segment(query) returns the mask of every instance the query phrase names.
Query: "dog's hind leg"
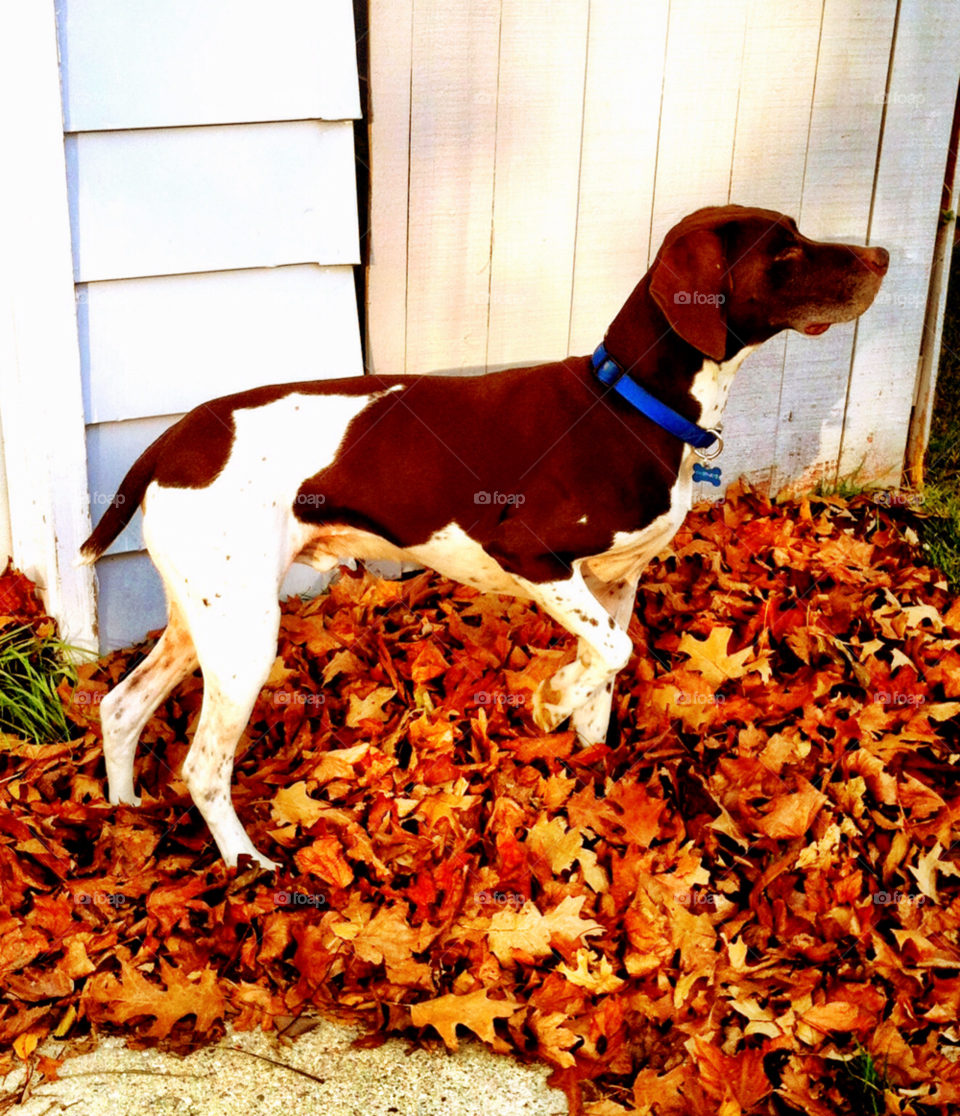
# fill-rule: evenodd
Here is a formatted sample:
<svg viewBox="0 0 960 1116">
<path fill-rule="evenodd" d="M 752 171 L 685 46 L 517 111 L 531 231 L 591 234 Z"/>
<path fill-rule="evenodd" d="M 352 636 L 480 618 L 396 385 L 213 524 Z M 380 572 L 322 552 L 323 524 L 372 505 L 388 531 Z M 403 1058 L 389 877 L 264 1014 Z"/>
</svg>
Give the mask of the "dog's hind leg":
<svg viewBox="0 0 960 1116">
<path fill-rule="evenodd" d="M 195 669 L 198 663 L 194 644 L 179 606 L 168 594 L 168 625 L 156 645 L 142 663 L 104 698 L 100 706 L 104 753 L 108 783 L 108 799 L 113 805 L 121 802 L 140 804 L 134 790 L 133 771 L 134 757 L 139 736 L 152 714 L 179 682 Z"/>
<path fill-rule="evenodd" d="M 270 599 L 224 593 L 216 607 L 207 607 L 198 616 L 196 598 L 192 598 L 190 622 L 204 678 L 204 693 L 200 719 L 181 772 L 194 802 L 208 825 L 227 866 L 236 866 L 239 854 L 247 854 L 266 868 L 273 869 L 279 866 L 257 851 L 236 815 L 231 796 L 231 781 L 236 749 L 255 703 L 276 656 L 280 614 L 275 585 L 269 580 L 265 588 L 273 594 Z"/>
</svg>

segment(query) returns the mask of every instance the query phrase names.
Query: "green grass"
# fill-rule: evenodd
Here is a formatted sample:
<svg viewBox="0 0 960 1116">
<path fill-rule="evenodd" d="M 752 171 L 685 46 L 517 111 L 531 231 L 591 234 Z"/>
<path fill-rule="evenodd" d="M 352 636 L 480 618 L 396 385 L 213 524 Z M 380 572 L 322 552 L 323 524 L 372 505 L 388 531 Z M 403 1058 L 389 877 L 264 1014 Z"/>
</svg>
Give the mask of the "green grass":
<svg viewBox="0 0 960 1116">
<path fill-rule="evenodd" d="M 0 631 L 0 730 L 40 743 L 64 740 L 72 735 L 71 726 L 65 715 L 62 701 L 57 693 L 57 687 L 64 678 L 76 684 L 76 672 L 69 659 L 72 649 L 54 637 L 40 638 L 29 626 L 16 626 Z"/>
<path fill-rule="evenodd" d="M 943 572 L 954 591 L 960 591 L 960 487 L 955 483 L 927 483 L 924 487 L 924 509 L 931 517 L 919 521 L 919 531 L 929 562 Z"/>
<path fill-rule="evenodd" d="M 885 1091 L 889 1086 L 886 1064 L 881 1075 L 869 1051 L 858 1045 L 855 1057 L 843 1064 L 843 1074 L 837 1084 L 851 1108 L 851 1112 L 857 1116 L 879 1116 L 886 1111 Z"/>
<path fill-rule="evenodd" d="M 844 477 L 829 483 L 825 478 L 821 478 L 817 483 L 813 491 L 816 496 L 825 497 L 836 496 L 844 500 L 848 500 L 864 491 L 864 487 L 858 483 L 856 474 L 849 477 Z"/>
</svg>

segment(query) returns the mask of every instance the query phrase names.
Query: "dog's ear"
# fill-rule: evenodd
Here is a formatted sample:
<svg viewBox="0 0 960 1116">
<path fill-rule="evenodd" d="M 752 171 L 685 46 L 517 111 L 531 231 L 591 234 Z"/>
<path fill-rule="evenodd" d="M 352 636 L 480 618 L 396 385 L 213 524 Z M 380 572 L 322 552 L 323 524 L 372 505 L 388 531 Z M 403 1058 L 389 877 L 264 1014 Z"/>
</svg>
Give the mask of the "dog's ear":
<svg viewBox="0 0 960 1116">
<path fill-rule="evenodd" d="M 725 303 L 725 252 L 721 239 L 713 229 L 700 228 L 690 231 L 663 245 L 653 265 L 650 293 L 676 333 L 690 344 L 715 361 L 721 361 L 725 355 L 727 339 L 727 319 Z"/>
</svg>

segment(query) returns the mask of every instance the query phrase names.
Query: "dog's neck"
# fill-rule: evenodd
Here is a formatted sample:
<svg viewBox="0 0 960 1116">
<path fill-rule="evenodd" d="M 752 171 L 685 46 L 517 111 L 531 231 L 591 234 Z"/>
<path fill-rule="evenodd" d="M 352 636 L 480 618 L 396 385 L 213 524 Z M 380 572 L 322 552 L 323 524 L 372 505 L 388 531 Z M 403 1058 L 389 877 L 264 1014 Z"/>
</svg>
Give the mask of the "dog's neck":
<svg viewBox="0 0 960 1116">
<path fill-rule="evenodd" d="M 731 344 L 723 362 L 713 361 L 680 337 L 672 328 L 650 293 L 650 272 L 639 283 L 609 327 L 604 342 L 609 355 L 639 383 L 658 399 L 688 420 L 708 428 L 718 423 L 735 373 L 742 361 L 756 346 Z"/>
</svg>

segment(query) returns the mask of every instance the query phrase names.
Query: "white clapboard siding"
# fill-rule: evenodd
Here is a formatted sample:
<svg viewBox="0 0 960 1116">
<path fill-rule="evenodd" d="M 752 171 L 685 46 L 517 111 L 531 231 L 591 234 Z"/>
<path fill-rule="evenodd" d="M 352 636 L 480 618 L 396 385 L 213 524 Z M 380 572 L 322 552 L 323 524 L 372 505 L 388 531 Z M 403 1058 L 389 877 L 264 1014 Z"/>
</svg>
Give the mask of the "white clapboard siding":
<svg viewBox="0 0 960 1116">
<path fill-rule="evenodd" d="M 56 0 L 67 174 L 92 519 L 98 521 L 131 464 L 148 444 L 183 413 L 203 401 L 262 384 L 349 376 L 363 373 L 353 266 L 360 262 L 353 129 L 360 110 L 352 0 L 288 0 L 274 7 L 250 0 Z M 139 511 L 99 565 L 101 646 L 119 647 L 164 622 L 160 584 L 144 556 Z M 292 581 L 294 590 L 317 581 L 310 571 Z"/>
<path fill-rule="evenodd" d="M 304 121 L 215 127 L 84 133 L 68 138 L 67 145 L 73 215 L 75 274 L 77 282 L 298 263 L 351 264 L 359 263 L 352 123 Z"/>
<path fill-rule="evenodd" d="M 803 205 L 812 106 L 817 80 L 818 47 L 821 34 L 821 7 L 799 0 L 773 7 L 764 0 L 751 0 L 748 10 L 730 184 L 730 202 L 775 210 L 796 218 L 806 233 Z M 777 458 L 776 445 L 784 377 L 786 335 L 779 335 L 749 357 L 737 377 L 723 421 L 725 448 L 720 464 L 727 479 L 746 473 L 754 481 L 766 485 Z M 794 366 L 789 374 L 795 378 L 799 371 Z M 699 490 L 705 495 L 711 488 L 705 485 Z M 783 74 L 790 73 L 791 81 L 783 81 Z"/>
<path fill-rule="evenodd" d="M 268 19 L 262 0 L 166 0 L 162 3 L 124 0 L 59 0 L 57 11 L 62 49 L 64 115 L 66 132 L 301 119 L 343 120 L 360 117 L 351 0 L 289 0 L 270 6 Z"/>
<path fill-rule="evenodd" d="M 884 286 L 884 302 L 858 323 L 858 339 L 851 372 L 840 466 L 842 476 L 859 472 L 885 483 L 898 483 L 916 384 L 933 253 L 957 81 L 956 5 L 948 0 L 903 0 L 900 7 L 896 52 L 885 98 L 884 126 L 870 231 L 871 241 L 891 250 L 891 269 Z"/>
<path fill-rule="evenodd" d="M 617 0 L 593 0 L 590 7 L 583 132 L 569 347 L 572 354 L 590 353 L 603 338 L 606 329 L 647 268 L 650 246 L 650 214 L 653 198 L 669 6 L 668 0 L 650 0 L 646 4 L 625 6 Z"/>
<path fill-rule="evenodd" d="M 410 121 L 410 202 L 408 218 L 407 313 L 419 325 L 406 336 L 405 370 L 412 372 L 436 370 L 436 355 L 445 351 L 440 367 L 446 370 L 485 370 L 486 356 L 497 112 L 503 98 L 498 91 L 498 58 L 499 0 L 475 0 L 470 4 L 451 5 L 448 0 L 432 0 L 415 4 L 413 29 L 421 59 L 412 76 L 411 98 L 416 110 Z"/>
<path fill-rule="evenodd" d="M 118 489 L 129 468 L 146 448 L 181 416 L 177 414 L 167 414 L 159 417 L 93 424 L 87 427 L 87 469 L 89 486 L 91 520 L 95 526 L 117 496 Z M 144 549 L 141 512 L 137 510 L 132 520 L 110 547 L 107 553 L 114 555 L 130 553 Z"/>
<path fill-rule="evenodd" d="M 184 412 L 209 399 L 264 384 L 361 375 L 363 370 L 352 268 L 307 265 L 92 283 L 78 287 L 78 306 L 82 344 L 86 422 L 97 423 Z"/>
<path fill-rule="evenodd" d="M 494 202 L 494 228 L 491 270 L 487 366 L 493 368 L 529 361 L 561 358 L 567 354 L 572 291 L 588 18 L 588 0 L 568 0 L 563 5 L 527 0 L 502 0 Z"/>
<path fill-rule="evenodd" d="M 166 624 L 166 606 L 161 579 L 146 552 L 103 557 L 97 564 L 98 594 L 98 613 L 101 653 L 131 646 L 142 640 L 148 632 L 163 628 Z"/>
<path fill-rule="evenodd" d="M 370 204 L 369 264 L 367 272 L 367 299 L 369 311 L 367 335 L 367 363 L 371 370 L 382 374 L 403 374 L 406 370 L 405 362 L 407 287 L 407 215 L 409 199 L 413 0 L 370 0 L 370 126 L 372 186 Z M 450 348 L 445 340 L 439 349 Z"/>
<path fill-rule="evenodd" d="M 877 150 L 880 140 L 884 91 L 896 11 L 896 0 L 874 0 L 854 7 L 837 0 L 826 3 L 817 68 L 817 81 L 807 149 L 803 199 L 799 217 L 804 233 L 813 238 L 861 244 L 882 243 L 870 238 L 870 212 Z M 850 324 L 831 328 L 825 336 L 811 339 L 792 332 L 785 335 L 786 367 L 777 422 L 771 489 L 805 491 L 819 482 L 836 484 L 851 362 L 858 327 Z M 869 316 L 880 314 L 887 283 L 881 291 L 881 303 L 870 309 Z"/>
</svg>

